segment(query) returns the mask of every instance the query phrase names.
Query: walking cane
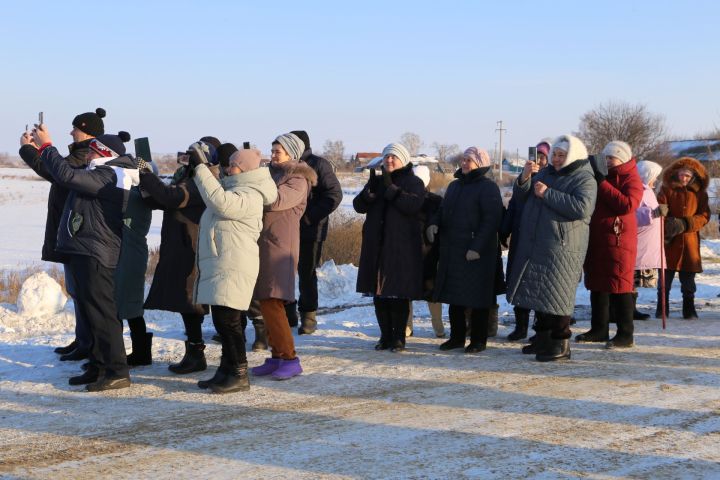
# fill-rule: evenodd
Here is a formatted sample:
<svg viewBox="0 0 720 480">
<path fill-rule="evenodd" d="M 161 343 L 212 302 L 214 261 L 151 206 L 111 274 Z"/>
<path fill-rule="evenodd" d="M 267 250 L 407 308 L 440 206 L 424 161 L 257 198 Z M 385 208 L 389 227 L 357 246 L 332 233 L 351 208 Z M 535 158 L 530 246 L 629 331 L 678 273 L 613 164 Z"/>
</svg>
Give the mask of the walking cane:
<svg viewBox="0 0 720 480">
<path fill-rule="evenodd" d="M 660 272 L 661 290 L 662 325 L 662 329 L 665 330 L 666 328 L 666 294 L 665 271 L 665 259 L 664 236 L 664 223 L 665 217 L 660 216 L 660 222 L 661 230 L 660 228 L 661 236 L 660 241 L 661 249 L 661 268 Z"/>
</svg>

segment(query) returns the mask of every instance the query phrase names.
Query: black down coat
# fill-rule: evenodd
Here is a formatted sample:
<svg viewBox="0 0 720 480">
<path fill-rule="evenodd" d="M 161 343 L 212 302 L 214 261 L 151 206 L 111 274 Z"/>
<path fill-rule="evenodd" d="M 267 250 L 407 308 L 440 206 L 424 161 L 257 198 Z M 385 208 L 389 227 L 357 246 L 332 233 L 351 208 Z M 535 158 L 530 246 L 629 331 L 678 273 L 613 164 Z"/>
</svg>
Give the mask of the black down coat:
<svg viewBox="0 0 720 480">
<path fill-rule="evenodd" d="M 498 231 L 502 220 L 503 208 L 502 200 L 498 186 L 490 179 L 485 176 L 487 168 L 473 170 L 463 175 L 459 169 L 455 175 L 457 179 L 449 185 L 440 209 L 433 223 L 439 227 L 438 237 L 440 252 L 440 257 L 435 289 L 435 300 L 447 304 L 476 308 L 488 308 L 495 305 L 496 281 L 498 270 Z M 481 255 L 479 259 L 471 261 L 466 260 L 467 250 L 473 250 Z"/>
<path fill-rule="evenodd" d="M 328 229 L 328 217 L 341 203 L 343 196 L 342 188 L 329 161 L 322 157 L 313 154 L 311 149 L 307 147 L 300 160 L 310 166 L 317 173 L 317 184 L 311 188 L 304 214 L 300 222 L 300 241 L 312 241 L 321 242 L 326 240 Z"/>
<path fill-rule="evenodd" d="M 386 188 L 381 176 L 372 176 L 360 193 L 353 199 L 353 206 L 358 213 L 366 214 L 362 235 L 362 243 L 357 282 L 357 291 L 365 294 L 418 300 L 422 298 L 423 290 L 423 240 L 421 211 L 425 197 L 425 189 L 422 180 L 414 175 L 411 163 L 404 167 L 391 173 L 392 184 Z"/>
<path fill-rule="evenodd" d="M 177 171 L 171 185 L 165 185 L 160 178 L 149 172 L 140 172 L 140 185 L 142 190 L 149 195 L 153 208 L 164 210 L 161 232 L 161 241 L 158 261 L 149 293 L 145 303 L 145 309 L 204 315 L 208 313 L 207 306 L 193 303 L 194 286 L 198 275 L 196 257 L 200 219 L 205 209 L 205 205 L 195 183 L 188 175 L 188 168 L 184 166 Z M 218 166 L 210 169 L 217 175 Z"/>
<path fill-rule="evenodd" d="M 56 251 L 56 246 L 58 229 L 69 190 L 57 183 L 41 161 L 38 149 L 31 145 L 25 145 L 20 148 L 19 154 L 23 161 L 41 177 L 52 183 L 49 191 L 45 232 L 42 250 L 42 260 L 59 263 L 69 263 L 69 255 Z M 71 144 L 69 148 L 70 153 L 64 160 L 73 168 L 84 168 L 88 165 L 86 159 L 89 149 L 90 139 L 85 141 Z"/>
</svg>

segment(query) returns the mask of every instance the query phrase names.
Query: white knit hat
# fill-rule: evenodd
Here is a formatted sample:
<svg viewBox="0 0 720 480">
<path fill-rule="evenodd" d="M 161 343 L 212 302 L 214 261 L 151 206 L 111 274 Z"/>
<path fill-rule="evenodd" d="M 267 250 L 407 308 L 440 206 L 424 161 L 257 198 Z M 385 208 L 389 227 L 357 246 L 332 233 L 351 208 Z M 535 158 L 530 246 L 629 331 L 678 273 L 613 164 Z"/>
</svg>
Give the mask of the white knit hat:
<svg viewBox="0 0 720 480">
<path fill-rule="evenodd" d="M 620 141 L 610 141 L 604 148 L 602 152 L 602 157 L 613 157 L 618 159 L 623 164 L 628 162 L 632 158 L 632 154 L 631 147 L 626 142 Z"/>
<path fill-rule="evenodd" d="M 662 171 L 662 167 L 658 164 L 654 162 L 648 161 L 641 161 L 637 163 L 637 168 L 640 176 L 642 180 L 643 184 L 648 185 L 659 176 Z"/>
</svg>

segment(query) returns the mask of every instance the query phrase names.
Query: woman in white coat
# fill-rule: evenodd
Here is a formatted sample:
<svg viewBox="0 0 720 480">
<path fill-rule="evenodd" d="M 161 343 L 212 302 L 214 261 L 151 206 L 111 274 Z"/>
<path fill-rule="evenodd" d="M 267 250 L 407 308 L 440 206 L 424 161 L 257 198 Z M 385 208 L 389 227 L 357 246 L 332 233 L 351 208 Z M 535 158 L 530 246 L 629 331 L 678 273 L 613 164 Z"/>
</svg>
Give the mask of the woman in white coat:
<svg viewBox="0 0 720 480">
<path fill-rule="evenodd" d="M 194 144 L 190 151 L 190 162 L 195 168 L 194 180 L 207 207 L 201 218 L 198 244 L 197 263 L 199 272 L 194 294 L 196 303 L 210 305 L 214 325 L 221 338 L 222 352 L 220 365 L 212 378 L 198 383 L 199 388 L 208 388 L 215 393 L 227 393 L 249 389 L 244 331 L 240 312 L 248 309 L 259 270 L 259 251 L 257 242 L 262 228 L 263 207 L 276 201 L 277 189 L 267 168 L 259 168 L 261 157 L 259 151 L 254 149 L 239 150 L 229 157 L 227 165 L 221 165 L 222 176 L 218 182 L 205 165 L 207 160 L 200 145 Z"/>
</svg>

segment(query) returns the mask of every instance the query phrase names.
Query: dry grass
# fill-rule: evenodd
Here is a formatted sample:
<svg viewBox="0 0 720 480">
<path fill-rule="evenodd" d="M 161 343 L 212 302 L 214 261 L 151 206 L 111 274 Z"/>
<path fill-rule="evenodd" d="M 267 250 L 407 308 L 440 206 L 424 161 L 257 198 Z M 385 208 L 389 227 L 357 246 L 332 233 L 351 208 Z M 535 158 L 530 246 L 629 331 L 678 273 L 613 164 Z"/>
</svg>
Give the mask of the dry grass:
<svg viewBox="0 0 720 480">
<path fill-rule="evenodd" d="M 430 182 L 428 186 L 428 190 L 434 193 L 444 193 L 446 190 L 449 183 L 454 180 L 454 173 L 448 173 L 446 174 L 438 172 L 431 172 L 430 177 Z"/>
<path fill-rule="evenodd" d="M 147 282 L 151 282 L 155 272 L 155 270 L 159 260 L 159 247 L 149 248 L 149 255 L 145 278 Z"/>
<path fill-rule="evenodd" d="M 364 217 L 360 217 L 355 215 L 343 212 L 335 212 L 330 218 L 330 224 L 327 238 L 323 244 L 323 249 L 321 261 L 322 263 L 332 258 L 336 264 L 352 264 L 357 265 L 359 261 L 362 236 L 362 228 Z"/>
<path fill-rule="evenodd" d="M 6 303 L 15 304 L 23 283 L 32 275 L 44 270 L 38 266 L 34 266 L 21 270 L 7 270 L 0 272 L 0 303 Z M 46 272 L 52 278 L 59 283 L 62 288 L 64 294 L 66 295 L 64 272 L 60 267 L 54 265 Z"/>
<path fill-rule="evenodd" d="M 701 229 L 700 233 L 702 239 L 716 239 L 720 238 L 719 224 L 716 218 L 711 218 L 709 222 Z"/>
</svg>

